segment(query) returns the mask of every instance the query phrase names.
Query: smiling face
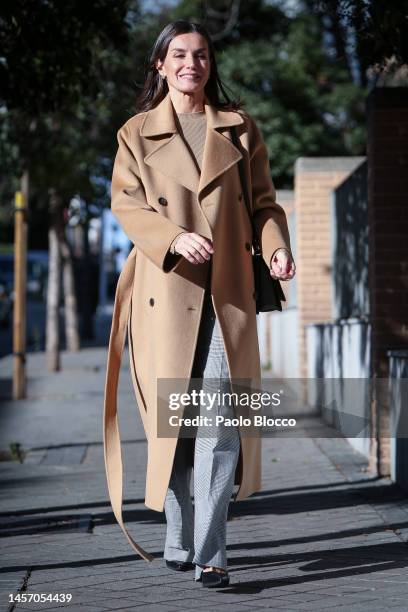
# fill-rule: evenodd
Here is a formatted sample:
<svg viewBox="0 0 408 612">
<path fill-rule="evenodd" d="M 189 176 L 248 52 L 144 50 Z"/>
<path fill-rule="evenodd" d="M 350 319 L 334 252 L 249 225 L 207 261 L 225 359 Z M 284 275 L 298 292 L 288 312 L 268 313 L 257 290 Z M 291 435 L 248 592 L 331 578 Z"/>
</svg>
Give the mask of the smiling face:
<svg viewBox="0 0 408 612">
<path fill-rule="evenodd" d="M 183 93 L 196 93 L 204 89 L 210 74 L 210 60 L 209 51 L 206 39 L 200 33 L 188 33 L 179 35 L 171 40 L 164 62 L 158 60 L 156 65 L 162 77 L 166 76 L 169 87 L 173 87 Z"/>
</svg>

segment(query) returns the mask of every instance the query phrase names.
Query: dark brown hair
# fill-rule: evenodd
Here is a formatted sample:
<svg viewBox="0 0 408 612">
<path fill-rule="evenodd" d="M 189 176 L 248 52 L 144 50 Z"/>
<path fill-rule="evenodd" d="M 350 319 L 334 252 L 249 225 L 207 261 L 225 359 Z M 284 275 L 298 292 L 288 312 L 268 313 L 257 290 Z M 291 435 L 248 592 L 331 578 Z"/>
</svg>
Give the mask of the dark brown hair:
<svg viewBox="0 0 408 612">
<path fill-rule="evenodd" d="M 141 91 L 136 100 L 136 112 L 142 112 L 150 110 L 159 104 L 168 92 L 167 80 L 161 77 L 155 65 L 157 60 L 164 61 L 171 41 L 178 35 L 195 32 L 201 34 L 207 41 L 210 59 L 210 74 L 204 89 L 205 93 L 209 100 L 210 104 L 219 109 L 228 110 L 237 110 L 242 108 L 243 104 L 241 100 L 234 100 L 230 99 L 218 74 L 214 48 L 209 34 L 205 27 L 198 23 L 181 20 L 177 20 L 166 25 L 157 38 L 152 48 L 145 72 L 145 80 Z M 220 91 L 225 99 L 220 100 Z"/>
</svg>

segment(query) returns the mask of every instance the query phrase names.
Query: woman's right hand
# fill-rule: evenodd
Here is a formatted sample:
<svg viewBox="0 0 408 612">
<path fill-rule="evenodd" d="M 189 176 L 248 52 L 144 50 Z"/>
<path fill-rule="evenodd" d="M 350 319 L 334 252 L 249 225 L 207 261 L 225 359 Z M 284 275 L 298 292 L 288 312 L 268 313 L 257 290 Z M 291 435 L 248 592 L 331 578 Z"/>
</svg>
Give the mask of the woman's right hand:
<svg viewBox="0 0 408 612">
<path fill-rule="evenodd" d="M 214 251 L 212 244 L 212 241 L 194 232 L 190 233 L 186 232 L 180 235 L 174 245 L 175 252 L 184 256 L 189 261 L 194 264 L 204 263 L 207 260 L 209 260 Z"/>
</svg>

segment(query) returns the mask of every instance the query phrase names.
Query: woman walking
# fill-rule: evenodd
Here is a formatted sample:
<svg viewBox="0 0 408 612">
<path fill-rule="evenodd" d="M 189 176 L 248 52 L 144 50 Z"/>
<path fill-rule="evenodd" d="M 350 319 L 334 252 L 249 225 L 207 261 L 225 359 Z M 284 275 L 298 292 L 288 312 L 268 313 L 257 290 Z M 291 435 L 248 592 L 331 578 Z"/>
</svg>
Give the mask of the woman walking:
<svg viewBox="0 0 408 612">
<path fill-rule="evenodd" d="M 148 444 L 145 505 L 157 511 L 165 511 L 167 527 L 164 557 L 168 568 L 177 571 L 195 570 L 195 579 L 207 587 L 226 586 L 229 582 L 226 554 L 226 525 L 228 508 L 235 483 L 239 487 L 234 500 L 244 499 L 261 488 L 261 438 L 244 436 L 238 427 L 218 426 L 209 431 L 200 426 L 195 438 L 179 436 L 160 437 L 157 430 L 161 412 L 158 399 L 158 384 L 161 379 L 183 379 L 188 387 L 192 378 L 200 380 L 205 391 L 225 390 L 225 385 L 214 387 L 214 382 L 239 379 L 260 382 L 260 365 L 251 249 L 252 235 L 237 164 L 243 160 L 253 217 L 265 262 L 270 266 L 271 277 L 286 280 L 294 277 L 295 271 L 285 213 L 275 199 L 266 146 L 254 119 L 226 94 L 219 77 L 211 39 L 203 25 L 178 20 L 165 26 L 154 44 L 137 112 L 118 132 L 119 145 L 112 178 L 112 210 L 134 246 L 118 281 L 109 347 L 104 416 L 104 450 L 109 492 L 114 513 L 132 547 L 147 561 L 155 559 L 131 538 L 124 525 L 121 512 L 122 492 L 122 468 L 116 410 L 117 380 L 126 329 L 129 337 L 130 365 L 134 389 Z M 234 417 L 234 406 L 216 405 L 216 413 Z M 190 478 L 194 471 L 194 506 L 190 496 Z M 232 143 L 231 128 L 238 134 L 239 148 Z M 200 413 L 207 412 L 202 403 Z"/>
</svg>

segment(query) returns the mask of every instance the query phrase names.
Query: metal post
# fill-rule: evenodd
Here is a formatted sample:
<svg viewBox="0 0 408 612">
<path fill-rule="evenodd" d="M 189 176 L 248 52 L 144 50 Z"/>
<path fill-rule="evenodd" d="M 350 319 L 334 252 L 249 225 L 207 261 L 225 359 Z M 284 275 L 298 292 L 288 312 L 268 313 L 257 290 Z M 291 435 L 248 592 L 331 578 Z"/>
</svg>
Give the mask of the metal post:
<svg viewBox="0 0 408 612">
<path fill-rule="evenodd" d="M 15 220 L 14 243 L 14 290 L 13 313 L 13 399 L 21 399 L 26 397 L 26 271 L 27 249 L 27 222 L 26 217 L 28 193 L 28 173 L 24 173 L 22 180 L 22 191 L 15 192 L 15 211 L 14 216 Z"/>
</svg>

